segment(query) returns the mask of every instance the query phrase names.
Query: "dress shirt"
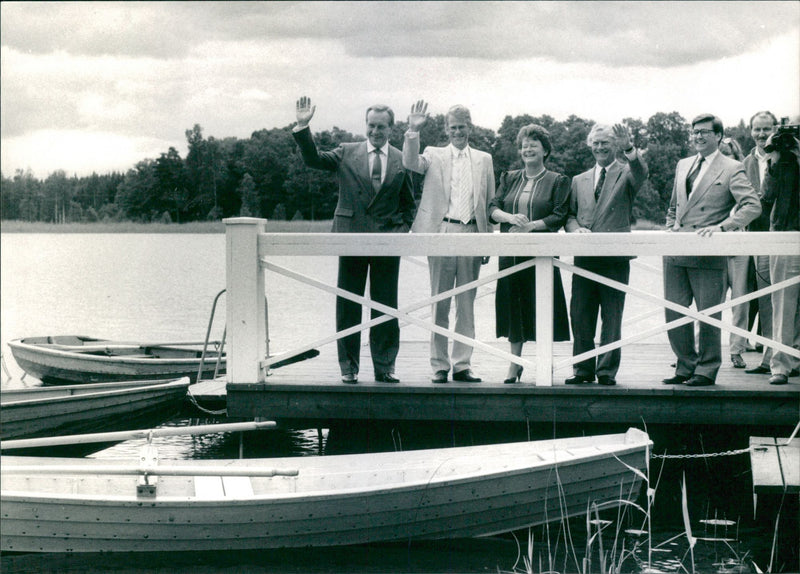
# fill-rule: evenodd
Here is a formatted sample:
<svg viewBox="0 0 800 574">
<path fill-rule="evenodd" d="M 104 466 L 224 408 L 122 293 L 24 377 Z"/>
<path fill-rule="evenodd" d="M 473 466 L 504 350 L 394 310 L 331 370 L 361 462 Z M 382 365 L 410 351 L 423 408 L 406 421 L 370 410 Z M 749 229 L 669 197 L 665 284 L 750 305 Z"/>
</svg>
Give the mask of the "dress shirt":
<svg viewBox="0 0 800 574">
<path fill-rule="evenodd" d="M 761 152 L 757 146 L 753 152 L 758 163 L 759 173 L 759 180 L 760 188 L 763 188 L 764 179 L 767 172 L 769 156 L 766 154 Z M 761 193 L 763 194 L 763 190 Z"/>
<path fill-rule="evenodd" d="M 605 167 L 606 175 L 608 172 L 616 162 L 616 159 L 607 166 L 602 166 L 596 163 L 594 170 L 593 189 L 596 189 L 601 175 L 601 170 Z"/>
<path fill-rule="evenodd" d="M 388 160 L 388 151 L 389 145 L 388 142 L 380 148 L 381 154 L 381 183 L 383 183 L 385 179 Z M 374 150 L 377 149 L 367 140 L 368 169 L 368 174 L 369 172 L 371 175 L 375 156 Z"/>
<path fill-rule="evenodd" d="M 701 165 L 696 178 L 694 179 L 695 185 L 700 181 L 708 169 L 709 165 L 713 162 L 720 153 L 718 149 L 712 153 L 704 157 L 704 161 Z M 701 156 L 699 153 L 696 157 L 695 161 L 689 171 L 690 174 L 692 170 Z"/>
<path fill-rule="evenodd" d="M 469 169 L 467 170 L 470 178 L 469 183 L 463 188 L 469 195 L 468 199 L 469 205 L 473 205 L 473 189 L 471 160 L 471 156 L 469 152 L 469 146 L 467 146 L 461 151 L 450 143 L 448 146 L 452 155 L 452 168 L 450 186 L 450 199 L 446 216 L 447 218 L 460 220 L 459 210 L 458 183 L 457 177 L 459 172 L 458 167 L 460 162 L 467 162 Z M 475 219 L 474 205 L 470 214 L 470 219 Z"/>
</svg>

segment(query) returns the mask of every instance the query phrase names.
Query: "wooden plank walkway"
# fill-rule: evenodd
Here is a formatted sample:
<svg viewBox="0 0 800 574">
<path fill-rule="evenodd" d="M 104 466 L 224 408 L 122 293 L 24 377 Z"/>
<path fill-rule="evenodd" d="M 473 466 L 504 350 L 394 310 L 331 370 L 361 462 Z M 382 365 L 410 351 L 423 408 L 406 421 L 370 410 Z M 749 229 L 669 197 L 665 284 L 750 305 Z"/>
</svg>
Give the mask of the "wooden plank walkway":
<svg viewBox="0 0 800 574">
<path fill-rule="evenodd" d="M 786 439 L 766 437 L 750 437 L 751 459 L 751 465 L 753 476 L 753 491 L 757 494 L 777 494 L 788 493 L 793 494 L 800 493 L 800 438 L 795 438 L 787 445 Z"/>
<path fill-rule="evenodd" d="M 724 360 L 715 387 L 664 386 L 660 380 L 673 374 L 674 356 L 666 343 L 632 344 L 624 348 L 617 386 L 565 385 L 563 380 L 572 374 L 571 366 L 555 371 L 553 387 L 535 386 L 533 373 L 523 372 L 522 384 L 504 385 L 507 362 L 488 353 L 477 350 L 473 357 L 473 371 L 484 380 L 478 384 L 448 382 L 445 386 L 431 383 L 427 341 L 401 342 L 396 374 L 402 380 L 398 385 L 374 383 L 368 347 L 362 351 L 362 371 L 357 385 L 344 385 L 340 380 L 334 344 L 321 348 L 319 357 L 273 370 L 266 383 L 224 385 L 219 381 L 205 382 L 193 387 L 193 393 L 201 405 L 220 397 L 224 390 L 227 394 L 228 416 L 246 418 L 261 417 L 294 425 L 323 426 L 337 420 L 499 421 L 674 424 L 795 425 L 800 417 L 800 379 L 792 378 L 787 386 L 769 386 L 767 375 L 749 375 L 729 365 L 727 348 L 723 347 Z M 571 355 L 571 343 L 554 343 L 555 363 Z M 525 345 L 523 356 L 535 362 L 535 343 Z M 758 365 L 760 354 L 747 352 L 744 357 L 750 367 Z M 507 342 L 492 342 L 500 349 L 507 350 Z"/>
</svg>

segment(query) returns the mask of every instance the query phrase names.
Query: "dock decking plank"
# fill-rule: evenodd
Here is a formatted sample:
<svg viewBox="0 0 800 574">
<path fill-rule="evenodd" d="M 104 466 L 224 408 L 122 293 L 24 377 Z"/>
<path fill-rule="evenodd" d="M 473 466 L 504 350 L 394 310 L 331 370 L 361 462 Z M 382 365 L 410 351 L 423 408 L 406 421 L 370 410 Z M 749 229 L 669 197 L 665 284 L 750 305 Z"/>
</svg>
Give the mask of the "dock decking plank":
<svg viewBox="0 0 800 574">
<path fill-rule="evenodd" d="M 395 385 L 374 383 L 368 346 L 362 351 L 362 371 L 357 385 L 344 385 L 340 380 L 335 348 L 332 344 L 321 348 L 319 357 L 272 370 L 265 383 L 223 385 L 220 381 L 204 382 L 192 388 L 199 401 L 227 392 L 228 416 L 249 418 L 258 417 L 314 424 L 339 419 L 493 421 L 547 421 L 607 423 L 683 423 L 795 425 L 800 413 L 800 379 L 790 379 L 790 384 L 782 387 L 768 385 L 768 375 L 749 375 L 724 360 L 715 386 L 695 388 L 663 385 L 660 381 L 674 372 L 672 351 L 666 343 L 633 344 L 624 348 L 617 386 L 603 387 L 596 385 L 566 386 L 563 380 L 572 373 L 571 367 L 555 370 L 553 387 L 534 386 L 534 373 L 524 372 L 521 384 L 503 385 L 507 362 L 481 350 L 474 353 L 473 370 L 485 381 L 479 384 L 449 382 L 444 385 L 431 384 L 427 341 L 403 341 L 400 348 L 396 373 L 402 383 Z M 554 344 L 556 362 L 571 355 L 571 342 Z M 535 362 L 535 342 L 525 345 L 523 356 Z M 751 367 L 760 360 L 760 353 L 745 353 L 746 360 Z M 500 349 L 508 349 L 505 342 L 492 342 Z M 723 357 L 728 358 L 727 349 L 723 347 Z"/>
</svg>

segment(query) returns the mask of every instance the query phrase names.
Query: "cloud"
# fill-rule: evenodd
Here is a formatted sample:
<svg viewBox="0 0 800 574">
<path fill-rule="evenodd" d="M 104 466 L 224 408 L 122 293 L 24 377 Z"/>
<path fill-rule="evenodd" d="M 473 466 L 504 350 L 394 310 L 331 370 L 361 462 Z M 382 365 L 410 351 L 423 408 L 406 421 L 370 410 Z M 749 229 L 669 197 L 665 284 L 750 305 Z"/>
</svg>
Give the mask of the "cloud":
<svg viewBox="0 0 800 574">
<path fill-rule="evenodd" d="M 202 43 L 224 41 L 269 41 L 281 38 L 331 39 L 341 43 L 347 53 L 356 57 L 470 58 L 507 61 L 535 56 L 563 63 L 585 62 L 613 66 L 645 66 L 670 67 L 734 56 L 760 47 L 788 29 L 797 31 L 800 3 L 794 2 L 452 2 L 407 2 L 43 2 L 3 3 L 2 35 L 4 45 L 35 54 L 62 51 L 84 55 L 119 55 L 165 59 L 180 58 Z"/>
</svg>

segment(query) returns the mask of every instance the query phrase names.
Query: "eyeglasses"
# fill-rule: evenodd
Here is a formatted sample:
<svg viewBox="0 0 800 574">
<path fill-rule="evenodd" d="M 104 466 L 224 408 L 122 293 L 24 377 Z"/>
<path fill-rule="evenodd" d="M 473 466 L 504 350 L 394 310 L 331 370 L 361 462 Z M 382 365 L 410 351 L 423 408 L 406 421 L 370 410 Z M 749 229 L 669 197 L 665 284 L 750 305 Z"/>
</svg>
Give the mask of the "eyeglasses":
<svg viewBox="0 0 800 574">
<path fill-rule="evenodd" d="M 714 129 L 695 129 L 690 132 L 690 135 L 695 136 L 708 136 L 714 133 Z"/>
</svg>

